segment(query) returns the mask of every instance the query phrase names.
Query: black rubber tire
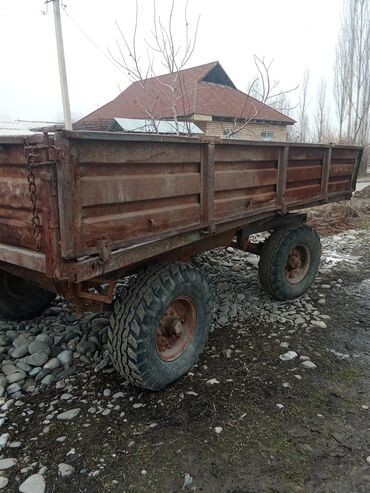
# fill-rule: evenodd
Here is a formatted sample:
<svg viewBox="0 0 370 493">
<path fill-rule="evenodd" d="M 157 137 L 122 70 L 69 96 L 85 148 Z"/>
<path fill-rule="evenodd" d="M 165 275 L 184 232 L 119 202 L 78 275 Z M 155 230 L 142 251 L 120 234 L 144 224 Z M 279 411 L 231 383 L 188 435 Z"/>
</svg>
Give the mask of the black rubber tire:
<svg viewBox="0 0 370 493">
<path fill-rule="evenodd" d="M 295 298 L 300 296 L 307 291 L 313 282 L 319 267 L 321 252 L 320 238 L 314 229 L 306 225 L 301 225 L 297 227 L 287 227 L 279 229 L 270 235 L 262 247 L 259 264 L 259 277 L 262 286 L 272 298 L 279 300 L 286 300 Z M 285 273 L 285 267 L 288 256 L 291 250 L 297 245 L 302 245 L 308 249 L 310 254 L 310 259 L 307 273 L 304 276 L 301 281 L 294 283 L 289 282 Z"/>
<path fill-rule="evenodd" d="M 35 317 L 41 314 L 46 308 L 50 306 L 51 302 L 55 299 L 56 295 L 37 286 L 29 281 L 24 280 L 7 272 L 0 271 L 0 319 L 14 321 L 27 320 Z M 15 282 L 20 286 L 25 285 L 25 292 L 17 295 L 8 287 Z"/>
<path fill-rule="evenodd" d="M 160 264 L 139 275 L 133 283 L 115 304 L 110 325 L 108 345 L 112 361 L 118 372 L 130 381 L 134 385 L 155 391 L 161 390 L 188 372 L 198 360 L 207 340 L 212 318 L 212 297 L 208 284 L 197 269 L 190 265 L 182 263 L 172 263 L 168 264 Z M 163 361 L 157 353 L 156 338 L 157 328 L 162 315 L 170 302 L 180 296 L 190 297 L 196 308 L 196 326 L 191 339 L 184 351 L 178 358 L 172 361 Z"/>
</svg>

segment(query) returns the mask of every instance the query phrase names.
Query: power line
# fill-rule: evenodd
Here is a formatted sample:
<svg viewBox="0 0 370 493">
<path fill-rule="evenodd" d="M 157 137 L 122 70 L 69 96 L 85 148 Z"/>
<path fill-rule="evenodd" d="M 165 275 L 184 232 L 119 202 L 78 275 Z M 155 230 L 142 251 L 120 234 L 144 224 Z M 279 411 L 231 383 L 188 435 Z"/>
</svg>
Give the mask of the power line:
<svg viewBox="0 0 370 493">
<path fill-rule="evenodd" d="M 79 24 L 76 20 L 71 17 L 67 10 L 67 4 L 61 4 L 62 9 L 65 14 L 69 19 L 77 28 L 82 34 L 106 60 L 114 66 L 118 70 L 127 77 L 127 73 L 111 58 L 103 51 L 99 46 L 87 33 Z M 44 10 L 40 10 L 28 8 L 24 9 L 19 7 L 0 7 L 0 11 L 27 12 L 37 12 L 43 14 L 44 16 L 48 15 L 48 5 L 54 0 L 47 0 L 44 2 L 46 6 Z"/>
<path fill-rule="evenodd" d="M 44 15 L 45 17 L 48 13 L 49 9 L 49 3 L 53 2 L 55 0 L 44 0 L 45 7 L 44 9 L 40 9 L 35 6 L 36 7 L 22 7 L 18 6 L 6 7 L 0 7 L 0 11 L 7 11 L 20 12 L 25 13 L 23 12 L 30 13 L 28 12 L 40 13 Z M 29 2 L 29 0 L 23 0 L 25 2 Z M 18 2 L 21 2 L 22 0 L 18 0 Z"/>
<path fill-rule="evenodd" d="M 63 10 L 66 15 L 70 20 L 78 29 L 83 35 L 95 48 L 101 55 L 105 58 L 117 69 L 127 77 L 127 73 L 115 62 L 108 56 L 84 30 L 70 15 L 67 11 L 66 6 L 67 5 L 62 5 Z"/>
<path fill-rule="evenodd" d="M 25 12 L 29 13 L 32 12 L 36 13 L 41 13 L 45 14 L 45 11 L 36 8 L 32 8 L 10 7 L 0 7 L 1 12 L 2 11 L 17 12 Z"/>
</svg>

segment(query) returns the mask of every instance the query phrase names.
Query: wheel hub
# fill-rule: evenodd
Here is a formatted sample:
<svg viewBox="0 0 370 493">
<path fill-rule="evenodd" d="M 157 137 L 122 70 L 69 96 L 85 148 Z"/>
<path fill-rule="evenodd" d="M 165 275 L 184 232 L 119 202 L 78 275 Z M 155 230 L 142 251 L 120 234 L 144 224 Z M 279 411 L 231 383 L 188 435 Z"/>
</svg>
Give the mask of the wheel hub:
<svg viewBox="0 0 370 493">
<path fill-rule="evenodd" d="M 288 282 L 295 284 L 299 282 L 304 278 L 308 271 L 310 263 L 310 251 L 306 246 L 302 245 L 296 245 L 290 252 L 287 258 L 285 268 L 285 272 Z"/>
<path fill-rule="evenodd" d="M 178 297 L 168 305 L 159 322 L 156 335 L 156 340 L 157 352 L 160 358 L 165 361 L 172 361 L 178 358 L 184 352 L 190 341 L 195 330 L 196 322 L 196 310 L 193 301 L 188 297 Z"/>
</svg>

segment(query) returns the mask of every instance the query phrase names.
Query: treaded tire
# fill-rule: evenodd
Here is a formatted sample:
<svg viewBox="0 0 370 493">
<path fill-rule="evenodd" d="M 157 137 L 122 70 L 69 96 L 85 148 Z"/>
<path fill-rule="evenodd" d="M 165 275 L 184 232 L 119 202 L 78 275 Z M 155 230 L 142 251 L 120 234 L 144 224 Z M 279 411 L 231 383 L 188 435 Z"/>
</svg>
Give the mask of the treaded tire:
<svg viewBox="0 0 370 493">
<path fill-rule="evenodd" d="M 48 307 L 55 298 L 56 295 L 37 286 L 31 282 L 25 280 L 4 271 L 0 271 L 0 319 L 16 321 L 30 319 L 39 315 Z M 12 289 L 12 286 L 16 286 L 16 289 Z"/>
<path fill-rule="evenodd" d="M 161 390 L 188 372 L 197 361 L 206 343 L 212 318 L 212 298 L 208 284 L 197 269 L 190 265 L 181 263 L 172 263 L 168 264 L 160 264 L 139 275 L 114 306 L 114 311 L 111 317 L 108 344 L 112 361 L 118 372 L 130 381 L 134 385 L 155 391 Z M 186 297 L 190 298 L 196 309 L 195 329 L 184 351 L 175 359 L 171 361 L 165 361 L 158 355 L 156 339 L 158 324 L 168 305 L 177 297 Z"/>
<path fill-rule="evenodd" d="M 259 264 L 259 276 L 262 286 L 270 296 L 278 300 L 286 300 L 295 298 L 301 296 L 312 284 L 317 273 L 319 267 L 321 252 L 320 238 L 314 229 L 306 225 L 302 225 L 297 227 L 287 227 L 279 229 L 272 233 L 262 247 Z M 297 246 L 305 248 L 309 253 L 309 259 L 306 273 L 302 279 L 298 282 L 292 283 L 288 280 L 285 269 L 289 253 Z"/>
</svg>

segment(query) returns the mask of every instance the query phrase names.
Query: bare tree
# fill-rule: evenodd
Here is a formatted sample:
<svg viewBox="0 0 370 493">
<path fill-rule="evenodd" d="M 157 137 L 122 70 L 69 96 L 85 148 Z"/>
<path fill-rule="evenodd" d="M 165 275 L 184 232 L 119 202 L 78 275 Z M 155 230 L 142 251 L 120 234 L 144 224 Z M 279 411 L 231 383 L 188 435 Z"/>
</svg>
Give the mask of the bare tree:
<svg viewBox="0 0 370 493">
<path fill-rule="evenodd" d="M 370 0 L 344 0 L 343 16 L 337 44 L 336 55 L 334 89 L 339 131 L 339 141 L 355 144 L 360 143 L 365 145 L 369 142 L 370 120 L 369 114 L 370 109 Z"/>
<path fill-rule="evenodd" d="M 340 41 L 336 49 L 336 60 L 334 70 L 334 94 L 339 131 L 338 138 L 341 143 L 343 139 L 343 130 L 346 112 L 347 96 L 347 73 L 344 69 L 344 60 L 342 56 L 342 49 Z"/>
<path fill-rule="evenodd" d="M 308 110 L 309 104 L 308 95 L 310 74 L 308 69 L 306 69 L 303 75 L 302 83 L 300 87 L 299 100 L 296 118 L 297 118 L 296 137 L 294 140 L 297 140 L 301 142 L 306 142 L 309 138 L 309 121 Z"/>
<path fill-rule="evenodd" d="M 327 97 L 327 90 L 326 81 L 322 78 L 319 83 L 316 95 L 315 105 L 314 120 L 314 141 L 321 143 L 327 143 L 333 140 L 333 135 L 332 131 L 330 127 L 329 118 L 330 109 Z"/>
<path fill-rule="evenodd" d="M 188 63 L 195 49 L 198 31 L 200 15 L 197 20 L 193 29 L 188 18 L 188 3 L 187 1 L 183 13 L 183 27 L 185 42 L 177 42 L 175 33 L 179 27 L 174 28 L 175 1 L 172 0 L 168 16 L 164 21 L 158 13 L 155 0 L 153 0 L 153 27 L 149 37 L 145 39 L 146 55 L 142 56 L 137 42 L 139 27 L 139 6 L 137 1 L 133 34 L 131 41 L 117 22 L 115 23 L 120 37 L 116 41 L 117 54 L 113 54 L 109 49 L 110 56 L 127 74 L 132 82 L 137 82 L 141 85 L 143 92 L 149 94 L 146 82 L 148 78 L 155 79 L 155 91 L 151 88 L 153 92 L 150 105 L 145 101 L 136 100 L 137 104 L 151 122 L 157 132 L 157 107 L 165 105 L 171 109 L 171 115 L 176 133 L 180 133 L 179 118 L 191 104 L 192 93 L 194 89 L 185 88 L 181 75 L 181 71 Z M 170 76 L 166 81 L 156 76 L 156 70 L 155 63 L 166 69 Z M 190 133 L 190 123 L 188 129 Z"/>
<path fill-rule="evenodd" d="M 187 127 L 190 134 L 190 122 L 184 117 L 193 106 L 196 94 L 196 87 L 186 87 L 181 72 L 185 67 L 193 54 L 197 38 L 199 23 L 199 17 L 192 29 L 188 18 L 186 2 L 183 14 L 184 43 L 177 42 L 175 34 L 179 31 L 178 27 L 174 28 L 174 18 L 175 2 L 172 0 L 167 19 L 163 20 L 157 13 L 155 0 L 153 0 L 153 28 L 148 39 L 145 39 L 146 55 L 143 55 L 138 43 L 139 23 L 139 6 L 137 1 L 132 37 L 129 39 L 127 35 L 116 21 L 116 25 L 119 37 L 116 41 L 116 53 L 109 50 L 109 54 L 117 65 L 126 72 L 131 81 L 140 84 L 144 95 L 150 95 L 150 98 L 137 98 L 136 104 L 145 115 L 157 132 L 158 108 L 169 107 L 176 133 L 180 133 L 180 122 Z M 272 62 L 267 62 L 264 57 L 253 56 L 257 74 L 251 83 L 242 108 L 239 114 L 234 117 L 232 123 L 228 123 L 226 138 L 232 137 L 261 115 L 266 107 L 271 103 L 277 105 L 287 102 L 284 96 L 297 88 L 286 91 L 279 90 L 279 83 L 271 77 L 271 68 Z M 156 76 L 158 65 L 166 69 L 169 74 L 165 78 Z M 201 106 L 206 106 L 211 94 L 206 101 L 201 101 Z M 155 84 L 148 83 L 148 79 L 155 80 Z M 280 107 L 279 111 L 284 111 L 285 107 Z"/>
<path fill-rule="evenodd" d="M 262 118 L 263 112 L 269 106 L 276 106 L 280 105 L 279 111 L 289 111 L 292 109 L 288 101 L 287 94 L 295 91 L 297 87 L 281 91 L 279 81 L 272 78 L 271 69 L 273 61 L 268 61 L 263 57 L 254 56 L 254 60 L 256 71 L 256 75 L 249 83 L 244 104 L 240 111 L 239 115 L 235 115 L 231 128 L 229 128 L 226 138 L 231 138 L 242 130 L 251 123 L 258 119 L 258 117 Z"/>
<path fill-rule="evenodd" d="M 290 116 L 292 112 L 297 106 L 297 104 L 293 104 L 290 100 L 290 99 L 287 93 L 281 93 L 281 94 L 274 98 L 269 102 L 269 105 L 275 109 L 280 112 L 283 112 L 285 115 Z"/>
</svg>

